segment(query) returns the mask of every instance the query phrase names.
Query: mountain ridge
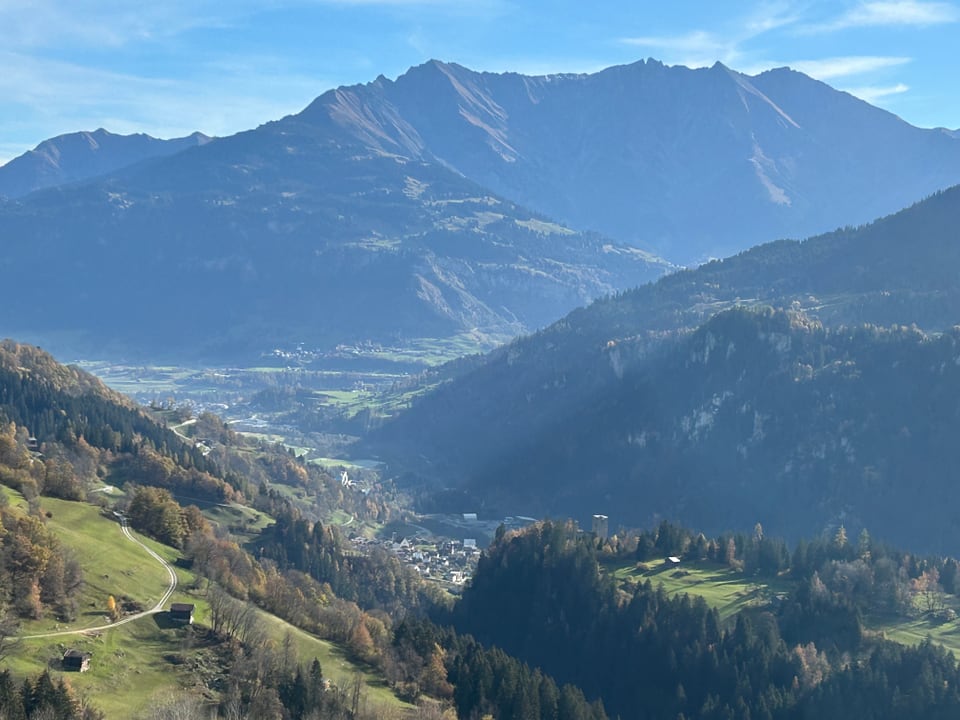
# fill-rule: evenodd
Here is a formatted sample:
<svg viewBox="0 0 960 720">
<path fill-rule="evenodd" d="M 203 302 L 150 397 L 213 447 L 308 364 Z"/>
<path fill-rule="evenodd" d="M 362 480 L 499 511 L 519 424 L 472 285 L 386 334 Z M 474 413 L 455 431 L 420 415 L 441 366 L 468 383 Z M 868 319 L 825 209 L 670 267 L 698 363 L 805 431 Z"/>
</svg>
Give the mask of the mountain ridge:
<svg viewBox="0 0 960 720">
<path fill-rule="evenodd" d="M 300 114 L 306 119 L 333 122 L 344 132 L 355 132 L 384 151 L 431 157 L 507 197 L 577 228 L 590 229 L 644 247 L 682 264 L 729 254 L 777 237 L 803 237 L 888 214 L 960 179 L 960 149 L 952 135 L 914 128 L 896 116 L 785 67 L 750 77 L 717 63 L 711 68 L 693 70 L 649 60 L 608 68 L 597 73 L 540 76 L 472 71 L 460 65 L 432 60 L 407 71 L 393 81 L 385 78 L 324 93 Z M 814 106 L 829 106 L 830 112 L 812 112 Z"/>
<path fill-rule="evenodd" d="M 161 140 L 142 133 L 118 135 L 101 128 L 91 132 L 83 131 L 65 134 L 43 141 L 34 148 L 0 166 L 0 195 L 14 200 L 37 190 L 85 180 L 111 173 L 147 159 L 174 154 L 190 147 L 201 146 L 211 141 L 209 137 L 197 131 L 186 137 Z"/>
<path fill-rule="evenodd" d="M 31 341 L 81 331 L 80 344 L 141 352 L 157 345 L 155 338 L 182 357 L 239 357 L 251 362 L 275 347 L 302 341 L 321 348 L 352 341 L 398 342 L 405 337 L 444 337 L 475 330 L 502 337 L 538 327 L 591 298 L 659 276 L 668 266 L 660 260 L 598 236 L 575 232 L 499 197 L 443 166 L 380 152 L 348 138 L 339 139 L 293 116 L 185 153 L 154 159 L 94 182 L 48 189 L 0 206 L 0 230 L 11 241 L 3 264 L 9 269 L 30 267 L 42 255 L 44 269 L 14 295 L 2 320 L 6 332 Z M 59 310 L 63 295 L 69 295 L 85 319 L 77 329 Z M 180 321 L 196 314 L 196 308 L 218 308 L 218 324 Z M 152 299 L 168 296 L 161 306 Z M 133 300 L 117 305 L 116 297 Z"/>
<path fill-rule="evenodd" d="M 545 326 L 579 304 L 653 280 L 676 265 L 638 247 L 662 247 L 689 261 L 827 221 L 821 207 L 848 226 L 873 207 L 907 204 L 926 187 L 935 190 L 960 170 L 960 142 L 940 131 L 919 131 L 891 115 L 793 71 L 775 70 L 751 78 L 721 65 L 695 71 L 648 60 L 587 75 L 531 76 L 475 72 L 459 65 L 432 61 L 397 77 L 328 91 L 298 113 L 204 146 L 117 169 L 112 174 L 0 203 L 0 234 L 7 240 L 2 266 L 14 282 L 0 321 L 5 333 L 50 346 L 65 355 L 89 354 L 89 349 L 141 356 L 159 346 L 170 358 L 252 360 L 275 348 L 306 343 L 316 350 L 346 342 L 402 343 L 406 338 L 448 337 L 476 331 L 498 340 Z M 76 312 L 67 318 L 57 297 L 69 296 Z M 829 113 L 808 109 L 827 98 Z"/>
</svg>

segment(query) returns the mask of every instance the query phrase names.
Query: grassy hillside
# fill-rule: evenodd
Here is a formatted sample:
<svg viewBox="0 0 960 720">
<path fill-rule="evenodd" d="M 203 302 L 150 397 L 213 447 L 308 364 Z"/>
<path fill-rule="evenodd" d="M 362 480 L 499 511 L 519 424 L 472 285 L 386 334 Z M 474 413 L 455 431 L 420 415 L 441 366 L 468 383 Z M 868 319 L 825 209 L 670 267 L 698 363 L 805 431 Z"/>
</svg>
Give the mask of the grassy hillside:
<svg viewBox="0 0 960 720">
<path fill-rule="evenodd" d="M 765 605 L 776 595 L 792 588 L 792 583 L 786 580 L 754 579 L 724 566 L 706 562 L 696 563 L 684 563 L 679 567 L 669 566 L 665 559 L 637 566 L 633 564 L 623 565 L 607 568 L 621 583 L 651 582 L 654 586 L 661 585 L 670 597 L 680 593 L 703 597 L 709 606 L 717 610 L 723 622 L 730 620 L 741 610 Z"/>
<path fill-rule="evenodd" d="M 70 673 L 70 680 L 76 689 L 87 694 L 109 719 L 130 718 L 162 694 L 186 689 L 212 701 L 227 679 L 218 671 L 217 648 L 209 643 L 202 628 L 193 629 L 170 627 L 162 615 L 153 615 L 109 629 L 73 635 L 25 639 L 5 663 L 19 676 L 36 674 L 46 668 L 59 670 L 59 659 L 68 647 L 92 653 L 91 671 L 81 674 Z M 167 589 L 167 573 L 163 567 L 120 533 L 120 526 L 92 505 L 43 497 L 42 510 L 51 514 L 46 524 L 81 562 L 86 580 L 80 596 L 78 621 L 67 626 L 51 618 L 23 623 L 21 632 L 24 636 L 107 625 L 106 598 L 112 594 L 120 601 L 126 597 L 150 609 Z M 338 647 L 304 632 L 267 613 L 259 612 L 262 627 L 279 647 L 283 645 L 288 635 L 300 662 L 307 663 L 318 657 L 326 677 L 339 686 L 349 684 L 359 672 L 365 684 L 369 704 L 395 710 L 403 707 L 382 679 L 366 668 L 352 664 Z M 177 567 L 178 587 L 170 602 L 188 602 L 197 605 L 196 622 L 202 626 L 209 611 L 192 572 Z M 178 557 L 178 551 L 137 534 L 138 538 L 171 563 Z M 7 488 L 0 488 L 7 495 L 11 508 L 24 507 L 23 497 Z"/>
<path fill-rule="evenodd" d="M 769 607 L 774 599 L 796 589 L 796 584 L 787 578 L 753 578 L 722 565 L 706 562 L 684 562 L 678 567 L 669 566 L 665 559 L 639 565 L 618 563 L 607 566 L 606 571 L 614 576 L 622 586 L 649 580 L 655 587 L 661 585 L 669 597 L 683 593 L 703 598 L 710 607 L 716 609 L 724 623 L 729 624 L 739 611 L 752 608 Z M 917 617 L 895 616 L 867 616 L 864 620 L 865 631 L 904 645 L 915 646 L 929 638 L 960 658 L 960 620 L 944 622 L 927 613 Z M 944 600 L 946 606 L 960 611 L 960 597 L 947 594 Z"/>
</svg>

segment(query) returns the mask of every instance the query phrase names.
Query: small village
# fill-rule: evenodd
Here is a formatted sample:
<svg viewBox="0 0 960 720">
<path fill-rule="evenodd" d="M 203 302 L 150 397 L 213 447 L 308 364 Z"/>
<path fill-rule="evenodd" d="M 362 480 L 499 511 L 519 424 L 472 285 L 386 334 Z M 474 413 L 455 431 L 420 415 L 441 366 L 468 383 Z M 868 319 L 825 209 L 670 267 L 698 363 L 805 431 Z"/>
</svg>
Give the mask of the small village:
<svg viewBox="0 0 960 720">
<path fill-rule="evenodd" d="M 458 592 L 462 585 L 474 574 L 481 552 L 476 539 L 452 540 L 415 535 L 407 538 L 398 539 L 374 540 L 361 536 L 351 537 L 351 543 L 361 552 L 367 551 L 374 546 L 379 546 L 394 554 L 404 563 L 410 566 L 424 579 L 439 583 L 452 592 Z"/>
<path fill-rule="evenodd" d="M 524 516 L 509 516 L 497 521 L 478 519 L 477 514 L 468 512 L 457 515 L 441 515 L 423 516 L 436 520 L 442 519 L 445 526 L 453 530 L 458 530 L 463 539 L 439 536 L 425 530 L 405 537 L 398 537 L 395 533 L 392 538 L 375 540 L 356 534 L 350 535 L 350 542 L 360 552 L 367 552 L 374 547 L 380 547 L 397 556 L 400 561 L 411 567 L 425 580 L 436 582 L 452 593 L 459 594 L 465 584 L 474 574 L 483 549 L 500 525 L 508 530 L 519 530 L 535 522 L 535 518 Z M 476 537 L 468 537 L 472 533 Z M 603 531 L 606 537 L 605 525 Z"/>
</svg>

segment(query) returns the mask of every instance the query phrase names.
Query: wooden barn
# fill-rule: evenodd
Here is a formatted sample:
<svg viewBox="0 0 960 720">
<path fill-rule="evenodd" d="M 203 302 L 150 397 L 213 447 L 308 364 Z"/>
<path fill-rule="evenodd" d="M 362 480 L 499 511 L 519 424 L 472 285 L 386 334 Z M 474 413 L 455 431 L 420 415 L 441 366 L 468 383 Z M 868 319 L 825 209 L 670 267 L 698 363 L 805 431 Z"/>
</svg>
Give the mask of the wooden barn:
<svg viewBox="0 0 960 720">
<path fill-rule="evenodd" d="M 169 617 L 172 622 L 188 624 L 192 624 L 194 620 L 194 615 L 195 605 L 184 603 L 172 603 L 169 612 Z"/>
<path fill-rule="evenodd" d="M 89 668 L 91 654 L 74 649 L 68 649 L 64 654 L 62 660 L 62 666 L 64 670 L 71 671 L 86 672 Z"/>
</svg>

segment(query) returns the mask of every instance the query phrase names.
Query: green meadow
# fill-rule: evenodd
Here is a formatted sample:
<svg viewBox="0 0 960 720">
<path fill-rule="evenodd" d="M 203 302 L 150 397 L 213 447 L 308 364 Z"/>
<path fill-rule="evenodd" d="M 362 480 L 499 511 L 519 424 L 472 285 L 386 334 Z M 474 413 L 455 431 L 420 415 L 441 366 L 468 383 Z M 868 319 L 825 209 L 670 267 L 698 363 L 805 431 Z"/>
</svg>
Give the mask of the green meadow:
<svg viewBox="0 0 960 720">
<path fill-rule="evenodd" d="M 665 559 L 644 563 L 646 569 L 638 568 L 635 564 L 611 566 L 607 568 L 625 589 L 634 583 L 649 581 L 655 586 L 661 585 L 669 596 L 685 593 L 703 598 L 709 606 L 718 610 L 721 621 L 727 624 L 742 610 L 766 606 L 777 595 L 791 593 L 796 585 L 787 578 L 768 579 L 753 579 L 725 566 L 703 562 L 684 562 L 677 568 L 668 566 Z M 960 658 L 960 620 L 942 622 L 927 613 L 918 617 L 894 616 L 867 616 L 864 620 L 865 632 L 905 645 L 917 645 L 928 637 Z M 960 608 L 960 597 L 946 596 L 946 604 L 956 610 Z"/>
<path fill-rule="evenodd" d="M 80 592 L 77 621 L 64 625 L 52 617 L 23 623 L 20 634 L 26 636 L 71 630 L 86 630 L 76 634 L 24 639 L 4 662 L 19 678 L 49 669 L 59 674 L 59 661 L 65 650 L 72 648 L 93 654 L 89 672 L 64 674 L 72 685 L 105 712 L 107 720 L 127 720 L 155 703 L 158 697 L 186 691 L 212 702 L 225 682 L 215 657 L 216 653 L 201 628 L 170 627 L 162 615 L 149 615 L 127 623 L 99 630 L 90 629 L 110 623 L 106 613 L 107 598 L 112 594 L 119 602 L 127 598 L 150 610 L 167 589 L 169 580 L 165 567 L 122 535 L 119 524 L 93 504 L 42 498 L 42 510 L 51 515 L 45 522 L 84 569 L 84 585 Z M 326 677 L 339 686 L 352 683 L 358 675 L 363 679 L 368 705 L 385 707 L 384 714 L 409 706 L 397 699 L 380 676 L 369 668 L 350 661 L 338 646 L 313 636 L 268 613 L 257 610 L 262 626 L 277 647 L 291 641 L 299 661 L 306 664 L 319 659 Z M 177 566 L 178 588 L 169 601 L 195 603 L 197 624 L 203 626 L 209 609 L 193 573 Z M 178 557 L 178 551 L 135 533 L 136 537 L 171 563 Z M 23 497 L 7 488 L 0 488 L 13 508 L 25 508 Z M 247 518 L 247 514 L 228 507 L 219 510 L 231 520 Z"/>
<path fill-rule="evenodd" d="M 793 585 L 787 580 L 766 578 L 762 580 L 748 577 L 725 566 L 706 562 L 684 562 L 678 567 L 669 566 L 665 560 L 656 560 L 644 564 L 647 569 L 639 568 L 633 564 L 608 568 L 621 584 L 640 583 L 650 581 L 655 587 L 661 585 L 669 596 L 685 593 L 703 598 L 710 607 L 717 610 L 722 622 L 727 622 L 742 610 L 767 605 L 776 594 L 789 591 Z"/>
</svg>

